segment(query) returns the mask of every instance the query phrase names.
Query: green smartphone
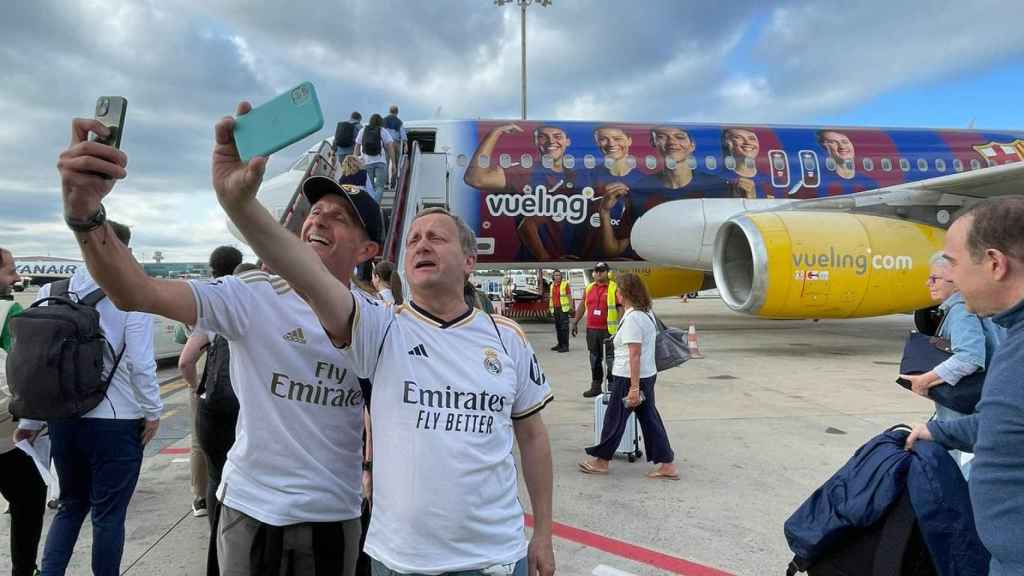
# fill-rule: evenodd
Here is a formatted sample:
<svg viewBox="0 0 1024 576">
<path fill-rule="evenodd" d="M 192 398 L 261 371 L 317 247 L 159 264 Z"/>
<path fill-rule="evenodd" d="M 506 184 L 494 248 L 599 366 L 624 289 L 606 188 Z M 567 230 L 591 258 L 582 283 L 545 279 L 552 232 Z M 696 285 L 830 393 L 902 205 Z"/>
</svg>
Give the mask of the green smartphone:
<svg viewBox="0 0 1024 576">
<path fill-rule="evenodd" d="M 242 160 L 247 161 L 256 156 L 268 156 L 318 131 L 323 127 L 324 120 L 314 86 L 309 82 L 304 82 L 269 101 L 236 118 L 234 132 L 235 142 Z"/>
</svg>

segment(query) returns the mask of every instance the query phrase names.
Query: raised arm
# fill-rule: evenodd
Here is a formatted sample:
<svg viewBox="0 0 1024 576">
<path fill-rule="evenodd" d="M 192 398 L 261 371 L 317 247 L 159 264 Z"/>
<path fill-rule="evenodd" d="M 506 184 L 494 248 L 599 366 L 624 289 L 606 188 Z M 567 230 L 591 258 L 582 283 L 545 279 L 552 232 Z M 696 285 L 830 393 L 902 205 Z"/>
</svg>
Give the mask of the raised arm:
<svg viewBox="0 0 1024 576">
<path fill-rule="evenodd" d="M 215 144 L 212 160 L 212 179 L 219 203 L 255 252 L 271 270 L 283 277 L 311 306 L 330 337 L 337 344 L 347 343 L 350 336 L 353 301 L 350 290 L 328 270 L 311 247 L 281 226 L 257 200 L 256 196 L 266 167 L 266 157 L 254 157 L 247 163 L 241 160 L 233 137 L 234 117 L 224 117 L 215 127 Z M 238 108 L 238 116 L 249 112 L 251 105 L 244 101 Z"/>
<path fill-rule="evenodd" d="M 514 132 L 523 132 L 517 124 L 508 124 L 494 129 L 487 135 L 478 147 L 471 160 L 464 177 L 466 184 L 475 188 L 494 189 L 502 189 L 506 187 L 507 181 L 504 171 L 493 156 L 494 150 L 502 135 Z M 487 156 L 490 164 L 485 168 L 479 165 L 480 156 Z"/>
<path fill-rule="evenodd" d="M 196 306 L 191 290 L 185 282 L 159 280 L 148 277 L 126 247 L 115 236 L 109 224 L 103 223 L 87 231 L 75 231 L 75 236 L 90 273 L 117 308 L 126 311 L 141 311 L 153 313 L 189 324 L 196 323 Z M 93 119 L 76 118 L 72 122 L 72 134 L 70 147 L 60 154 L 57 166 L 61 176 L 65 216 L 73 221 L 86 222 L 90 220 L 99 221 L 97 217 L 102 201 L 111 191 L 117 181 L 126 177 L 127 157 L 125 153 L 110 146 L 87 140 L 90 132 L 106 137 L 110 131 L 101 123 Z"/>
</svg>

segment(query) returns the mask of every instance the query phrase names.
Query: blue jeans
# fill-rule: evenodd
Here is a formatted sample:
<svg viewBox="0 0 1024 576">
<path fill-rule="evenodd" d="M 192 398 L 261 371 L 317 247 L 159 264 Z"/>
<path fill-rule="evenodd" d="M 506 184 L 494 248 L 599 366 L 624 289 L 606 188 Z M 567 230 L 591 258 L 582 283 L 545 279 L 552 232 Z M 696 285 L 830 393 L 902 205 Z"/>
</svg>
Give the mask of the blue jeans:
<svg viewBox="0 0 1024 576">
<path fill-rule="evenodd" d="M 376 201 L 380 199 L 386 187 L 388 178 L 387 163 L 374 163 L 365 166 L 368 179 L 372 182 L 373 190 L 373 195 Z"/>
<path fill-rule="evenodd" d="M 513 565 L 507 565 L 489 568 L 486 572 L 483 570 L 477 570 L 461 571 L 444 573 L 442 576 L 490 576 L 494 575 L 509 576 L 527 576 L 527 558 L 524 557 Z M 397 572 L 390 569 L 380 562 L 375 559 L 371 559 L 371 570 L 372 576 L 425 576 L 420 574 L 413 574 Z"/>
<path fill-rule="evenodd" d="M 49 531 L 44 550 L 41 571 L 44 576 L 60 576 L 64 574 L 73 552 L 83 521 L 91 511 L 93 531 L 92 556 L 92 571 L 95 576 L 116 576 L 119 572 L 124 545 L 126 512 L 140 473 L 143 451 L 141 440 L 142 420 L 127 420 L 78 418 L 65 420 L 51 420 L 49 424 L 52 446 L 51 450 L 59 478 L 61 494 L 59 508 Z"/>
</svg>

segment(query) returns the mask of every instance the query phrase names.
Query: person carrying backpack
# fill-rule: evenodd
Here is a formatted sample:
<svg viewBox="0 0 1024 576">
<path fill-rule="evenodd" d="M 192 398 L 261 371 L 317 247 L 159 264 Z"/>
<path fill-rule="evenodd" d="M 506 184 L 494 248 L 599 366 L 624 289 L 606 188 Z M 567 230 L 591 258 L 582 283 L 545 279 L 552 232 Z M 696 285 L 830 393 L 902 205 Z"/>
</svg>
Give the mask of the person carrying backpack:
<svg viewBox="0 0 1024 576">
<path fill-rule="evenodd" d="M 388 164 L 389 158 L 395 158 L 394 139 L 384 126 L 382 117 L 378 114 L 373 114 L 367 126 L 361 129 L 356 137 L 356 144 L 355 155 L 361 155 L 363 163 L 375 191 L 379 194 L 383 194 L 388 182 Z"/>
<path fill-rule="evenodd" d="M 60 483 L 60 504 L 45 544 L 41 570 L 43 574 L 64 574 L 72 555 L 82 523 L 91 512 L 93 529 L 92 564 L 94 575 L 119 574 L 124 542 L 126 512 L 140 473 L 144 447 L 157 433 L 163 406 L 157 381 L 153 345 L 153 318 L 147 314 L 119 310 L 108 298 L 102 297 L 92 307 L 98 312 L 99 326 L 106 341 L 102 357 L 103 377 L 110 381 L 99 404 L 79 416 L 48 419 L 52 446 L 51 451 Z M 85 267 L 81 265 L 65 286 L 69 300 L 92 301 L 96 299 L 98 286 Z M 126 225 L 110 222 L 114 234 L 106 242 L 128 245 L 131 234 Z M 55 283 L 44 286 L 39 293 L 40 300 L 61 294 L 63 288 Z M 47 302 L 48 307 L 61 306 L 55 302 Z M 21 320 L 29 316 L 31 309 L 22 314 Z M 78 221 L 69 221 L 69 225 L 79 225 Z"/>
<path fill-rule="evenodd" d="M 349 120 L 338 122 L 334 136 L 333 145 L 336 158 L 341 159 L 353 153 L 355 144 L 355 138 L 363 126 L 361 122 L 362 116 L 358 111 L 353 111 Z"/>
<path fill-rule="evenodd" d="M 37 551 L 42 529 L 47 487 L 40 477 L 30 456 L 15 447 L 15 443 L 24 440 L 34 441 L 43 423 L 24 420 L 16 422 L 8 411 L 10 397 L 5 376 L 5 362 L 12 340 L 9 320 L 21 312 L 21 306 L 11 300 L 5 300 L 11 285 L 20 280 L 15 270 L 13 257 L 9 251 L 0 247 L 0 471 L 0 493 L 9 504 L 9 512 L 11 517 L 10 548 L 12 571 L 13 576 L 31 576 L 36 573 Z"/>
</svg>

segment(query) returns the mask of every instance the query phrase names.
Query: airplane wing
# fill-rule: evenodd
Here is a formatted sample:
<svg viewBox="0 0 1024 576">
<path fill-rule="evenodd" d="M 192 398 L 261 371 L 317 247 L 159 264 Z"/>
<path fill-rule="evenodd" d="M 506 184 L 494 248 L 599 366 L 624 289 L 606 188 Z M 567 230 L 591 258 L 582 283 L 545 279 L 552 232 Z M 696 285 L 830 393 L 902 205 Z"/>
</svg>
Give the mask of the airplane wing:
<svg viewBox="0 0 1024 576">
<path fill-rule="evenodd" d="M 1017 162 L 917 181 L 844 196 L 798 200 L 768 210 L 803 210 L 826 209 L 854 210 L 880 206 L 898 207 L 929 206 L 958 207 L 967 204 L 972 200 L 1015 194 L 1024 194 L 1024 162 Z"/>
</svg>

